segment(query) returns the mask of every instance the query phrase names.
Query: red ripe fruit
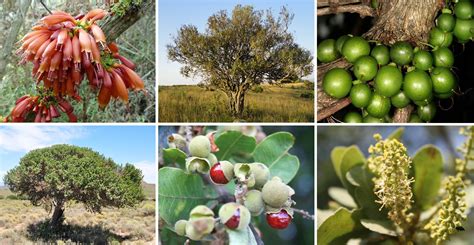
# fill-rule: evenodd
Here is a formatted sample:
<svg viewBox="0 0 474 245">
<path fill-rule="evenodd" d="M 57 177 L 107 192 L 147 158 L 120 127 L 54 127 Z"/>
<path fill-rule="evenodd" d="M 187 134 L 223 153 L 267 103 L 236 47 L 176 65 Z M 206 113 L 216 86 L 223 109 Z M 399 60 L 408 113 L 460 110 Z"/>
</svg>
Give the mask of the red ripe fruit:
<svg viewBox="0 0 474 245">
<path fill-rule="evenodd" d="M 275 213 L 268 213 L 266 216 L 267 222 L 272 228 L 277 229 L 285 229 L 291 223 L 292 217 L 288 214 L 286 210 L 283 209 L 279 211 L 281 212 Z"/>
<path fill-rule="evenodd" d="M 237 208 L 234 213 L 233 216 L 224 224 L 230 229 L 235 229 L 239 226 L 240 218 L 240 210 L 241 209 Z"/>
<path fill-rule="evenodd" d="M 210 172 L 210 177 L 213 182 L 217 184 L 227 184 L 229 181 L 226 177 L 220 163 L 218 162 L 211 167 Z"/>
</svg>

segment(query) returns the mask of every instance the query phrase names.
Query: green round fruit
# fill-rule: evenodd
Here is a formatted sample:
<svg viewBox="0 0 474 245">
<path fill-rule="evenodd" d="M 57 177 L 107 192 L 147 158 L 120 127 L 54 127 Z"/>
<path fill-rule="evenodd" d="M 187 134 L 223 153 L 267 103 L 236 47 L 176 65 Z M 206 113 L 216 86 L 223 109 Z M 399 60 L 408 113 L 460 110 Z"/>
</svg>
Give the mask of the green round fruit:
<svg viewBox="0 0 474 245">
<path fill-rule="evenodd" d="M 429 36 L 429 44 L 430 44 L 435 47 L 449 47 L 452 43 L 453 39 L 453 35 L 452 32 L 445 32 L 438 28 L 439 27 L 435 27 L 431 29 Z"/>
<path fill-rule="evenodd" d="M 340 57 L 340 53 L 337 51 L 336 46 L 336 41 L 333 39 L 327 39 L 321 42 L 320 42 L 317 48 L 317 57 L 320 62 L 326 63 L 331 62 L 335 60 Z"/>
<path fill-rule="evenodd" d="M 454 14 L 455 14 L 457 18 L 466 20 L 471 18 L 472 17 L 473 9 L 473 4 L 469 1 L 461 1 L 457 3 L 456 2 L 454 9 Z"/>
<path fill-rule="evenodd" d="M 399 92 L 390 98 L 391 102 L 392 105 L 397 108 L 403 108 L 410 104 L 410 100 L 406 94 L 402 91 Z"/>
<path fill-rule="evenodd" d="M 474 34 L 474 21 L 473 19 L 465 20 L 460 19 L 456 19 L 455 27 L 454 28 L 453 33 L 460 43 L 464 43 L 468 41 L 473 38 Z"/>
<path fill-rule="evenodd" d="M 369 55 L 370 51 L 370 46 L 368 42 L 363 38 L 358 36 L 353 36 L 346 40 L 343 45 L 342 49 L 342 53 L 346 60 L 350 62 L 351 63 L 353 63 L 359 58 L 366 55 Z"/>
<path fill-rule="evenodd" d="M 377 118 L 381 118 L 385 117 L 389 113 L 391 106 L 390 99 L 386 97 L 380 95 L 376 93 L 374 93 L 369 104 L 366 109 L 369 115 L 370 115 Z"/>
<path fill-rule="evenodd" d="M 211 144 L 209 138 L 205 136 L 201 135 L 194 137 L 189 144 L 189 151 L 192 156 L 203 158 L 207 158 L 208 156 L 211 152 Z"/>
<path fill-rule="evenodd" d="M 425 71 L 419 70 L 415 70 L 408 72 L 405 76 L 403 86 L 403 90 L 408 97 L 412 100 L 417 101 L 422 101 L 428 99 L 432 94 L 432 82 L 430 77 Z"/>
<path fill-rule="evenodd" d="M 376 45 L 372 50 L 370 55 L 375 58 L 377 62 L 380 66 L 387 65 L 390 61 L 390 52 L 387 46 L 383 45 Z"/>
<path fill-rule="evenodd" d="M 413 112 L 410 116 L 409 123 L 423 123 L 423 122 L 417 114 L 413 114 Z"/>
<path fill-rule="evenodd" d="M 452 52 L 449 48 L 443 47 L 433 51 L 433 53 L 434 65 L 437 67 L 445 67 L 450 68 L 453 66 L 454 62 L 454 56 Z"/>
<path fill-rule="evenodd" d="M 436 20 L 436 26 L 445 32 L 450 32 L 454 29 L 455 23 L 455 19 L 453 15 L 451 14 L 446 13 L 442 13 Z"/>
<path fill-rule="evenodd" d="M 353 86 L 350 93 L 350 97 L 353 105 L 358 108 L 362 108 L 367 107 L 369 103 L 372 96 L 372 91 L 368 85 L 364 84 L 358 84 L 354 86 Z"/>
<path fill-rule="evenodd" d="M 362 123 L 362 117 L 360 113 L 353 111 L 349 112 L 344 116 L 344 122 L 347 123 Z"/>
<path fill-rule="evenodd" d="M 378 72 L 374 80 L 375 82 L 375 88 L 378 94 L 386 97 L 390 97 L 394 95 L 399 92 L 403 82 L 403 76 L 401 72 L 397 67 L 391 66 L 383 66 Z"/>
<path fill-rule="evenodd" d="M 394 44 L 393 45 L 390 50 L 390 57 L 392 61 L 399 65 L 406 65 L 408 64 L 412 61 L 414 54 L 413 48 L 408 42 L 404 41 L 399 41 Z"/>
<path fill-rule="evenodd" d="M 292 193 L 291 192 L 291 188 L 284 183 L 282 181 L 279 177 L 274 177 L 266 183 L 263 187 L 261 193 L 262 191 L 262 197 L 265 203 L 266 204 L 270 206 L 275 208 L 279 208 L 283 206 L 288 200 Z"/>
<path fill-rule="evenodd" d="M 446 99 L 451 98 L 454 94 L 454 90 L 451 91 L 446 93 L 436 94 L 435 93 L 435 97 L 439 98 L 440 99 Z"/>
<path fill-rule="evenodd" d="M 344 36 L 340 36 L 336 41 L 336 48 L 339 53 L 342 53 L 342 48 L 346 40 L 350 38 L 350 36 L 348 35 L 342 35 Z"/>
<path fill-rule="evenodd" d="M 421 70 L 428 70 L 432 67 L 433 63 L 433 58 L 430 52 L 424 50 L 420 50 L 414 54 L 413 63 L 414 67 Z"/>
<path fill-rule="evenodd" d="M 373 117 L 369 115 L 368 115 L 363 118 L 363 123 L 384 123 L 386 122 L 384 118 L 379 118 Z"/>
<path fill-rule="evenodd" d="M 354 64 L 354 68 L 353 72 L 357 79 L 364 82 L 367 81 L 372 80 L 375 76 L 377 74 L 377 70 L 378 66 L 376 59 L 372 57 L 367 55 L 368 56 L 363 56 L 356 60 Z"/>
<path fill-rule="evenodd" d="M 323 82 L 323 90 L 329 95 L 335 98 L 340 99 L 346 97 L 349 93 L 351 89 L 352 85 L 352 78 L 349 72 L 344 69 L 340 68 L 333 68 L 324 75 Z"/>
<path fill-rule="evenodd" d="M 451 91 L 455 88 L 456 84 L 456 80 L 454 75 L 448 68 L 442 67 L 435 67 L 431 72 L 431 78 L 433 85 L 433 91 L 438 94 L 442 94 L 447 93 Z"/>
<path fill-rule="evenodd" d="M 427 105 L 423 106 L 418 106 L 417 111 L 417 113 L 420 119 L 427 122 L 432 121 L 436 113 L 436 105 L 432 102 Z"/>
</svg>

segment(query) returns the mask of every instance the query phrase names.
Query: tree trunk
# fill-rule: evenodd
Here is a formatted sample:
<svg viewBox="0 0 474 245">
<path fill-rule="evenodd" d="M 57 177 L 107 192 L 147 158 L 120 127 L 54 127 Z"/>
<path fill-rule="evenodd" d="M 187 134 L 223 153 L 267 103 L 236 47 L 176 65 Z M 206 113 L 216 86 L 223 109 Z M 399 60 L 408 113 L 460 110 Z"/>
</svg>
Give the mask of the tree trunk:
<svg viewBox="0 0 474 245">
<path fill-rule="evenodd" d="M 398 41 L 408 41 L 414 45 L 420 45 L 428 42 L 429 32 L 434 24 L 434 20 L 438 12 L 443 6 L 443 0 L 392 0 L 388 1 L 378 1 L 378 8 L 376 11 L 375 22 L 371 29 L 362 36 L 368 39 L 380 41 L 385 44 L 392 44 Z M 343 59 L 339 59 L 331 63 L 318 66 L 318 84 L 317 88 L 318 96 L 317 104 L 318 111 L 317 120 L 320 121 L 333 114 L 348 105 L 347 100 L 338 100 L 331 97 L 324 93 L 322 89 L 322 79 L 326 72 L 335 67 L 348 68 L 352 66 Z M 396 110 L 394 117 L 394 122 L 399 123 L 408 122 L 411 110 L 408 107 L 400 110 Z"/>
<path fill-rule="evenodd" d="M 246 90 L 242 89 L 244 88 L 239 88 L 239 90 L 237 91 L 233 91 L 227 94 L 229 98 L 229 109 L 232 115 L 235 119 L 239 119 L 242 118 L 244 110 L 245 102 L 245 96 Z"/>
<path fill-rule="evenodd" d="M 50 224 L 52 227 L 56 227 L 62 224 L 64 211 L 64 203 L 58 201 L 54 207 L 54 211 L 51 219 Z"/>
</svg>

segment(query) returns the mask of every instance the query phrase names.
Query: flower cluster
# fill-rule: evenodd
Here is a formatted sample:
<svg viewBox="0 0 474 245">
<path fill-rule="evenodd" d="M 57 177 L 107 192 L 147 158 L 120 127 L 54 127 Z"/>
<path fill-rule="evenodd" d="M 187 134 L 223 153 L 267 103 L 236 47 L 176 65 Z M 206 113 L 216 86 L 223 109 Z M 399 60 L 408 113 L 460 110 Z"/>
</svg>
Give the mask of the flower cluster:
<svg viewBox="0 0 474 245">
<path fill-rule="evenodd" d="M 385 207 L 389 210 L 388 215 L 391 220 L 400 228 L 405 227 L 412 222 L 414 214 L 409 212 L 412 206 L 412 198 L 413 194 L 410 186 L 413 180 L 408 178 L 408 171 L 411 164 L 411 160 L 407 154 L 407 150 L 403 144 L 396 139 L 389 139 L 383 140 L 379 133 L 374 136 L 377 143 L 369 147 L 369 152 L 371 155 L 368 160 L 368 167 L 375 176 L 373 179 L 374 183 L 374 191 L 379 200 L 376 201 L 382 205 L 381 209 Z"/>
</svg>

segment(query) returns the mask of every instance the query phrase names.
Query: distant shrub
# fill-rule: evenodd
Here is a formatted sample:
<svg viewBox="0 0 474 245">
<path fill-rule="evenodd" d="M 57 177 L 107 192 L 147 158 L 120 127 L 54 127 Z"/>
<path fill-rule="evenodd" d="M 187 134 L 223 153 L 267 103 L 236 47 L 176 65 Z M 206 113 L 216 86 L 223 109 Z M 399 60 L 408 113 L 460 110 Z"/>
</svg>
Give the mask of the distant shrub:
<svg viewBox="0 0 474 245">
<path fill-rule="evenodd" d="M 299 95 L 301 96 L 299 97 L 304 98 L 310 98 L 310 99 L 314 98 L 314 92 L 305 92 Z"/>
<path fill-rule="evenodd" d="M 0 200 L 6 198 L 2 195 L 0 195 Z"/>
<path fill-rule="evenodd" d="M 256 87 L 255 85 L 252 89 L 253 92 L 258 93 L 262 93 L 264 91 L 263 87 L 262 87 L 258 85 Z"/>
<path fill-rule="evenodd" d="M 6 196 L 5 200 L 6 199 L 11 200 L 20 200 L 20 197 L 16 195 L 12 195 L 14 194 Z"/>
</svg>

